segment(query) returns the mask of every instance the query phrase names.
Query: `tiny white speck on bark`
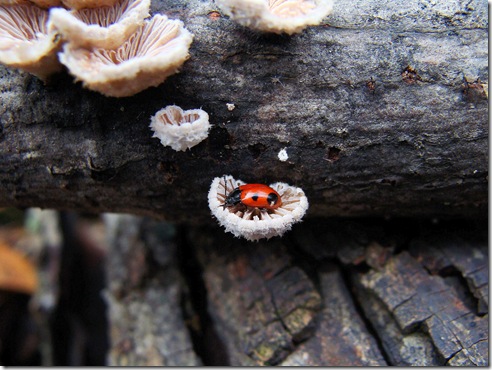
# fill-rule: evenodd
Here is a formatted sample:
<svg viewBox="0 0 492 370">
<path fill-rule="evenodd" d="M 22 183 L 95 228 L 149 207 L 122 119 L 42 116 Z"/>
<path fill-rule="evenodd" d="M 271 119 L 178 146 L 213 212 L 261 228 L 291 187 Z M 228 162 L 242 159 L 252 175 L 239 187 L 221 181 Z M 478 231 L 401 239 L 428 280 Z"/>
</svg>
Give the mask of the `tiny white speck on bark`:
<svg viewBox="0 0 492 370">
<path fill-rule="evenodd" d="M 283 162 L 287 161 L 288 157 L 289 159 L 286 148 L 284 148 L 279 151 L 278 156 L 279 160 Z"/>
</svg>

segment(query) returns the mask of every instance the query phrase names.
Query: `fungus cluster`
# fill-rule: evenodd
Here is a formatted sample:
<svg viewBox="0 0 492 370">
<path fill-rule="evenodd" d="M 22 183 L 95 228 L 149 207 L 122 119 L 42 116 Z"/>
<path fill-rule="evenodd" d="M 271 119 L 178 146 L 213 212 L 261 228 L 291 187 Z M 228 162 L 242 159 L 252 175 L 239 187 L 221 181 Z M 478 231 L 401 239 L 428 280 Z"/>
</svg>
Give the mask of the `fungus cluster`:
<svg viewBox="0 0 492 370">
<path fill-rule="evenodd" d="M 324 17 L 331 13 L 333 5 L 332 0 L 216 0 L 216 4 L 227 14 L 234 20 L 243 25 L 257 30 L 279 34 L 284 33 L 289 34 L 299 33 L 308 26 L 319 25 Z"/>
<path fill-rule="evenodd" d="M 149 18 L 150 0 L 0 0 L 0 63 L 27 71 L 45 80 L 64 65 L 84 86 L 107 96 L 122 97 L 133 95 L 151 86 L 157 86 L 170 75 L 176 73 L 189 56 L 188 51 L 194 37 L 179 20 L 170 20 L 164 15 L 157 14 Z M 258 190 L 251 197 L 253 203 L 235 199 L 242 192 L 238 188 L 246 183 L 227 175 L 213 180 L 208 195 L 209 209 L 226 231 L 251 241 L 282 235 L 304 216 L 309 206 L 307 198 L 302 189 L 279 182 L 267 186 L 256 184 L 249 187 L 270 189 L 268 195 L 261 198 L 265 203 L 254 203 L 259 199 Z M 293 34 L 302 31 L 306 26 L 319 24 L 323 18 L 331 12 L 333 0 L 216 0 L 217 4 L 236 21 L 248 27 L 268 32 Z M 208 113 L 200 109 L 184 110 L 174 104 L 159 110 L 151 119 L 150 127 L 162 144 L 178 151 L 185 151 L 207 138 L 210 126 Z M 278 154 L 279 161 L 286 161 L 288 157 L 285 147 Z M 235 110 L 235 104 L 227 103 L 227 110 Z M 270 200 L 273 193 L 275 200 Z"/>
<path fill-rule="evenodd" d="M 200 109 L 196 109 L 183 111 L 179 106 L 171 105 L 160 110 L 152 117 L 150 126 L 154 133 L 153 137 L 159 138 L 161 142 L 164 146 L 168 146 L 177 151 L 184 151 L 196 145 L 208 137 L 208 132 L 210 128 L 208 113 Z"/>
<path fill-rule="evenodd" d="M 48 11 L 31 3 L 7 5 L 0 5 L 0 62 L 5 65 L 24 70 L 44 80 L 50 75 L 60 70 L 61 66 L 56 55 L 59 49 L 60 44 L 57 36 L 55 32 L 48 30 L 48 19 L 49 15 Z"/>
<path fill-rule="evenodd" d="M 193 36 L 179 20 L 170 20 L 166 16 L 158 14 L 149 19 L 150 0 L 61 0 L 64 5 L 73 9 L 58 7 L 61 1 L 49 0 L 35 0 L 41 5 L 53 8 L 45 9 L 31 2 L 15 4 L 13 0 L 4 0 L 0 0 L 0 62 L 8 66 L 25 70 L 45 80 L 53 73 L 61 68 L 60 62 L 66 66 L 71 74 L 86 87 L 111 97 L 123 97 L 135 94 L 149 87 L 159 85 L 170 75 L 176 73 L 189 56 L 188 52 Z M 63 42 L 63 51 L 57 54 Z"/>
<path fill-rule="evenodd" d="M 234 189 L 245 184 L 243 181 L 234 179 L 231 175 L 227 175 L 222 177 L 218 177 L 213 180 L 208 195 L 209 208 L 220 224 L 224 227 L 226 232 L 230 232 L 237 237 L 243 237 L 250 241 L 256 241 L 264 238 L 268 239 L 275 236 L 282 236 L 286 231 L 290 230 L 293 224 L 300 221 L 309 207 L 308 201 L 302 189 L 279 182 L 269 185 L 281 196 L 281 206 L 273 210 L 254 207 L 248 207 L 242 204 L 231 207 L 224 207 L 227 196 Z"/>
</svg>

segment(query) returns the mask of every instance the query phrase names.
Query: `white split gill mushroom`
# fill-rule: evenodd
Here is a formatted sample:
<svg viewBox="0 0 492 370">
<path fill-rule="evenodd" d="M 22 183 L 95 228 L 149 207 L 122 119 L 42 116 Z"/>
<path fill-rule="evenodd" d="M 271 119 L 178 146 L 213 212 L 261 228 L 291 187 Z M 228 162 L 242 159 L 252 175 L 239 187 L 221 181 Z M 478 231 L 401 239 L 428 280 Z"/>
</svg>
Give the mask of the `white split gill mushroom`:
<svg viewBox="0 0 492 370">
<path fill-rule="evenodd" d="M 106 6 L 112 6 L 121 0 L 61 0 L 64 5 L 69 8 L 73 9 L 94 8 Z"/>
<path fill-rule="evenodd" d="M 164 15 L 156 14 L 152 19 L 146 20 L 129 39 L 119 47 L 115 49 L 92 48 L 88 49 L 77 47 L 70 43 L 65 44 L 63 50 L 59 55 L 61 61 L 77 79 L 83 82 L 83 86 L 108 96 L 117 97 L 124 97 L 133 95 L 149 87 L 159 85 L 169 76 L 178 72 L 179 68 L 189 57 L 188 51 L 194 36 L 183 27 L 183 23 L 178 20 L 170 20 Z"/>
<path fill-rule="evenodd" d="M 291 34 L 298 33 L 309 26 L 319 25 L 324 18 L 331 13 L 333 5 L 333 0 L 215 0 L 216 4 L 228 15 L 234 20 L 245 26 L 262 31 L 275 33 L 279 34 L 284 33 Z"/>
<path fill-rule="evenodd" d="M 208 113 L 200 109 L 196 109 L 183 111 L 179 106 L 171 105 L 159 110 L 155 115 L 151 117 L 151 122 L 150 126 L 154 133 L 153 137 L 159 138 L 163 146 L 168 146 L 177 151 L 184 151 L 198 144 L 208 137 L 208 132 L 210 128 Z"/>
<path fill-rule="evenodd" d="M 59 49 L 59 41 L 55 33 L 48 31 L 47 23 L 48 21 L 48 11 L 30 3 L 25 4 L 0 6 L 0 63 L 10 67 L 17 68 L 28 72 L 38 77 L 44 81 L 52 74 L 60 70 L 61 66 L 57 58 L 57 53 Z"/>
<path fill-rule="evenodd" d="M 96 8 L 91 8 L 76 10 L 69 10 L 61 8 L 53 8 L 50 12 L 50 16 L 49 27 L 54 29 L 60 33 L 66 41 L 70 42 L 73 46 L 89 48 L 96 47 L 110 49 L 118 47 L 124 43 L 143 23 L 145 18 L 149 17 L 150 0 L 120 0 L 112 6 L 103 6 Z"/>
<path fill-rule="evenodd" d="M 262 209 L 254 207 L 247 207 L 243 205 L 228 207 L 223 207 L 227 195 L 235 188 L 245 184 L 243 181 L 234 179 L 230 174 L 213 179 L 208 195 L 209 208 L 225 231 L 233 234 L 237 237 L 243 237 L 250 241 L 256 241 L 263 238 L 270 238 L 276 236 L 282 236 L 286 231 L 290 230 L 293 224 L 300 221 L 309 207 L 308 201 L 302 189 L 279 182 L 269 185 L 273 189 L 280 195 L 282 203 L 279 208 L 272 210 Z"/>
</svg>

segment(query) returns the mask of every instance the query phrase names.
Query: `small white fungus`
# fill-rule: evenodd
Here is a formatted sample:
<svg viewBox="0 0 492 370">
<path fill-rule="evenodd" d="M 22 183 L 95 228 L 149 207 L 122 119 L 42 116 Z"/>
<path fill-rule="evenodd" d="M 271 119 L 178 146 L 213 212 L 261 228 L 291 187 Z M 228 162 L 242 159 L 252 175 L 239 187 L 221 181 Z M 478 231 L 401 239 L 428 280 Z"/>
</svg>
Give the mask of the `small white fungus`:
<svg viewBox="0 0 492 370">
<path fill-rule="evenodd" d="M 287 161 L 288 157 L 289 159 L 286 148 L 284 148 L 279 151 L 278 156 L 279 160 L 283 162 Z"/>
<path fill-rule="evenodd" d="M 208 137 L 208 132 L 211 126 L 209 123 L 209 117 L 207 113 L 200 109 L 196 109 L 183 111 L 179 106 L 171 105 L 159 110 L 155 115 L 151 117 L 151 122 L 150 127 L 154 132 L 153 137 L 159 138 L 163 146 L 168 146 L 177 151 L 184 151 L 198 144 Z"/>
<path fill-rule="evenodd" d="M 308 26 L 319 25 L 325 16 L 331 13 L 333 5 L 333 0 L 215 0 L 215 2 L 221 9 L 225 13 L 229 15 L 232 19 L 245 26 L 255 29 L 267 32 L 292 34 L 300 32 Z"/>
<path fill-rule="evenodd" d="M 300 221 L 306 212 L 309 206 L 307 198 L 302 189 L 279 182 L 269 185 L 273 189 L 278 192 L 281 197 L 282 205 L 278 208 L 274 210 L 270 210 L 253 207 L 247 207 L 243 205 L 231 207 L 222 207 L 228 194 L 237 187 L 245 184 L 243 181 L 234 179 L 231 175 L 226 175 L 221 177 L 216 177 L 212 183 L 208 195 L 209 208 L 220 224 L 224 227 L 226 232 L 230 232 L 237 237 L 243 237 L 250 241 L 256 241 L 263 238 L 269 238 L 283 235 L 286 231 L 290 230 L 293 224 Z"/>
<path fill-rule="evenodd" d="M 235 108 L 235 104 L 231 103 L 226 103 L 227 108 L 229 111 L 233 111 Z"/>
</svg>

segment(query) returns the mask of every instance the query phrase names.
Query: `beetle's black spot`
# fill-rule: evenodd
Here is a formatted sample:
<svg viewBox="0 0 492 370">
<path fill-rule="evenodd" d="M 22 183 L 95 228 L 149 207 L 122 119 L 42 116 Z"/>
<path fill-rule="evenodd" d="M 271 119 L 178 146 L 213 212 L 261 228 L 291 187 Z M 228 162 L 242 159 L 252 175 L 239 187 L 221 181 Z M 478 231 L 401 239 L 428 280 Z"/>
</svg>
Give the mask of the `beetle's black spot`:
<svg viewBox="0 0 492 370">
<path fill-rule="evenodd" d="M 270 193 L 267 198 L 268 203 L 271 205 L 272 205 L 276 204 L 278 200 L 278 196 L 274 193 Z"/>
<path fill-rule="evenodd" d="M 256 202 L 257 201 L 259 197 L 258 194 L 254 194 L 251 198 L 252 198 L 252 200 Z"/>
</svg>

